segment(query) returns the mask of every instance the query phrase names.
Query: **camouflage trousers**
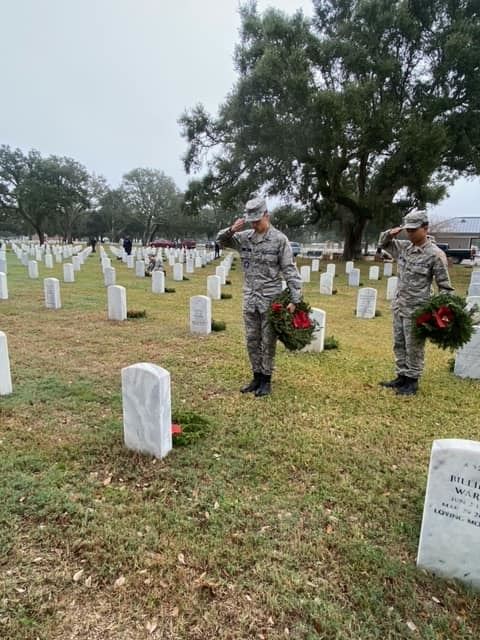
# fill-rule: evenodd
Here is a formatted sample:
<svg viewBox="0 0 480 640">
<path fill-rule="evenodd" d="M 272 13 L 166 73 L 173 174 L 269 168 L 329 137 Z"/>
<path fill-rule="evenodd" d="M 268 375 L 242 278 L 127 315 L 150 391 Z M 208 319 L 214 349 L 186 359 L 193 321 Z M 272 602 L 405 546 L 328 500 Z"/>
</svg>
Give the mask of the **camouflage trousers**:
<svg viewBox="0 0 480 640">
<path fill-rule="evenodd" d="M 393 312 L 393 338 L 394 342 L 393 346 L 395 357 L 396 371 L 397 375 L 401 375 L 416 379 L 420 377 L 423 371 L 424 365 L 424 360 L 425 340 L 418 339 L 413 333 L 412 326 L 413 328 L 412 318 L 402 316 L 397 312 Z"/>
<path fill-rule="evenodd" d="M 243 316 L 245 325 L 246 341 L 247 349 L 253 372 L 271 375 L 273 371 L 276 346 L 276 337 L 270 325 L 267 312 L 260 312 L 257 310 L 248 310 L 244 309 Z"/>
</svg>

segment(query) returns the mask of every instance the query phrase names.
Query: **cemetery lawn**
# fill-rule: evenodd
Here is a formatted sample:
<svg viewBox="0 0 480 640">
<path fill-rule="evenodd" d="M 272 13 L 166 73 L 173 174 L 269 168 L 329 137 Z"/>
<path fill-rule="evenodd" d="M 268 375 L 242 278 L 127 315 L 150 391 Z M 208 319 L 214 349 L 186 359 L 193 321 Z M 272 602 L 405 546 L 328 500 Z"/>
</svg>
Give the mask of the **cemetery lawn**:
<svg viewBox="0 0 480 640">
<path fill-rule="evenodd" d="M 241 276 L 239 266 L 230 272 L 232 298 L 213 302 L 213 319 L 226 322 L 226 330 L 200 338 L 188 334 L 189 296 L 206 293 L 206 279 L 218 261 L 189 275 L 189 281 L 173 283 L 168 269 L 166 285 L 175 287 L 176 294 L 152 295 L 150 279 L 141 279 L 117 261 L 117 283 L 127 287 L 127 309 L 146 309 L 146 317 L 115 323 L 106 320 L 106 296 L 97 253 L 88 258 L 74 284 L 63 284 L 60 264 L 48 271 L 40 265 L 40 280 L 30 280 L 13 254 L 8 253 L 10 300 L 0 302 L 0 328 L 8 338 L 14 393 L 0 398 L 0 637 L 6 640 L 269 639 L 381 640 L 394 639 L 463 640 L 480 638 L 479 597 L 457 583 L 438 580 L 415 567 L 431 443 L 436 438 L 479 439 L 479 381 L 457 379 L 450 370 L 451 353 L 428 346 L 425 372 L 418 397 L 400 399 L 377 383 L 392 377 L 391 316 L 385 296 L 386 280 L 367 282 L 369 262 L 360 263 L 362 283 L 377 287 L 379 316 L 372 320 L 355 319 L 356 289 L 347 288 L 343 265 L 338 263 L 334 296 L 319 296 L 317 273 L 305 287 L 306 300 L 327 312 L 327 332 L 339 341 L 339 349 L 316 354 L 288 353 L 279 345 L 272 396 L 261 400 L 237 391 L 249 378 L 241 314 Z M 128 451 L 123 445 L 120 368 L 139 362 L 153 362 L 171 372 L 173 413 L 194 412 L 210 422 L 206 434 L 187 446 L 177 447 L 162 461 Z M 54 312 L 44 309 L 42 279 L 48 275 L 60 278 L 63 309 Z M 471 271 L 457 265 L 450 270 L 458 293 L 464 296 Z"/>
</svg>

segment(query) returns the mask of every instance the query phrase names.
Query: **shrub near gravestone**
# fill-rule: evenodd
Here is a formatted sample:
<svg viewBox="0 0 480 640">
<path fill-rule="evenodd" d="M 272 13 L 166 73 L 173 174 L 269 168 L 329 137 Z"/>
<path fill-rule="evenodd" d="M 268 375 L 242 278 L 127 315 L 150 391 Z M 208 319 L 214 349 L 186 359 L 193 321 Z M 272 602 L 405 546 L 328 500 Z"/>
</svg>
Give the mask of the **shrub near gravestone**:
<svg viewBox="0 0 480 640">
<path fill-rule="evenodd" d="M 172 417 L 172 422 L 179 425 L 182 431 L 178 433 L 174 433 L 173 440 L 173 446 L 187 446 L 193 444 L 208 432 L 211 423 L 205 418 L 193 412 L 175 412 Z"/>
</svg>

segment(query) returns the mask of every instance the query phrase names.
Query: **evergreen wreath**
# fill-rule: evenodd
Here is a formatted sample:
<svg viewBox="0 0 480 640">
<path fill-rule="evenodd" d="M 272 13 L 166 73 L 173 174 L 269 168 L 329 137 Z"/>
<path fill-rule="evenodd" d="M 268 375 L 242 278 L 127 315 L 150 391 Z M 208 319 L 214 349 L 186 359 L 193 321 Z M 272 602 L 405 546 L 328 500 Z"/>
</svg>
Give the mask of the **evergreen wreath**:
<svg viewBox="0 0 480 640">
<path fill-rule="evenodd" d="M 419 338 L 428 339 L 441 348 L 455 350 L 469 341 L 473 333 L 473 310 L 466 310 L 466 300 L 458 296 L 441 293 L 432 297 L 429 302 L 415 312 L 413 319 L 414 334 Z"/>
<path fill-rule="evenodd" d="M 288 312 L 286 308 L 292 301 L 289 289 L 287 288 L 278 296 L 272 301 L 268 313 L 270 323 L 277 337 L 284 345 L 290 351 L 300 350 L 309 344 L 312 340 L 316 325 L 310 316 L 311 308 L 309 304 L 302 300 L 296 306 L 295 312 L 292 314 Z"/>
</svg>

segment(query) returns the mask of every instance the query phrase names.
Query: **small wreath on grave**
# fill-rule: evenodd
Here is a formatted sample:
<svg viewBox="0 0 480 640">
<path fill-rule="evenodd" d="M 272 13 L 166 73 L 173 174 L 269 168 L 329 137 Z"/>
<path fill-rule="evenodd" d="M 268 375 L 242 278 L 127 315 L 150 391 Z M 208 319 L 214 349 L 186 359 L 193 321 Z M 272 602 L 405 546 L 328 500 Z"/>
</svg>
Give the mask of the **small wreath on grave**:
<svg viewBox="0 0 480 640">
<path fill-rule="evenodd" d="M 441 348 L 455 350 L 469 341 L 473 333 L 473 319 L 474 311 L 466 308 L 466 300 L 458 296 L 442 293 L 432 297 L 428 303 L 416 311 L 413 317 L 413 332 L 419 338 L 428 339 Z"/>
<path fill-rule="evenodd" d="M 332 288 L 332 295 L 336 295 L 338 293 L 338 289 L 334 288 L 333 290 Z"/>
<path fill-rule="evenodd" d="M 173 288 L 165 287 L 164 289 L 164 293 L 175 293 L 175 288 Z"/>
<path fill-rule="evenodd" d="M 293 314 L 287 311 L 287 307 L 292 301 L 289 289 L 287 288 L 278 296 L 272 301 L 268 313 L 270 323 L 277 337 L 284 345 L 289 350 L 294 351 L 302 349 L 309 344 L 312 340 L 316 325 L 315 321 L 310 317 L 311 308 L 309 304 L 303 300 L 298 303 Z"/>
<path fill-rule="evenodd" d="M 183 281 L 188 281 L 191 279 L 185 276 L 183 276 Z"/>
<path fill-rule="evenodd" d="M 147 314 L 146 310 L 127 310 L 127 318 L 130 319 L 146 318 Z"/>
<path fill-rule="evenodd" d="M 230 285 L 232 284 L 231 280 L 227 279 L 226 279 L 225 283 L 226 285 Z"/>
<path fill-rule="evenodd" d="M 222 291 L 221 295 L 221 299 L 230 299 L 232 298 L 232 294 L 227 293 L 223 293 Z"/>
<path fill-rule="evenodd" d="M 226 328 L 226 324 L 224 321 L 220 321 L 212 319 L 211 324 L 211 329 L 216 332 L 225 330 Z"/>
<path fill-rule="evenodd" d="M 207 433 L 210 427 L 210 422 L 205 418 L 193 412 L 186 411 L 184 412 L 175 412 L 172 416 L 172 442 L 174 446 L 186 446 L 194 443 Z"/>
</svg>

